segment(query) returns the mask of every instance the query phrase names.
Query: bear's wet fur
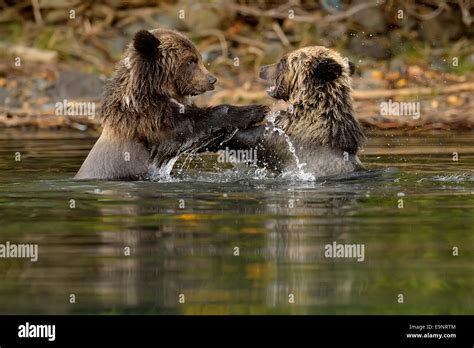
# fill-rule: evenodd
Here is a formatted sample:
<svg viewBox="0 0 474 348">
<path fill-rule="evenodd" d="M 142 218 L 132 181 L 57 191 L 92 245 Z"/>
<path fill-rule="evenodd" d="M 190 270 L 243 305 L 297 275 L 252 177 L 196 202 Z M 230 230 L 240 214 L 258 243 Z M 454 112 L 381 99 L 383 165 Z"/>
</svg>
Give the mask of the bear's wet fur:
<svg viewBox="0 0 474 348">
<path fill-rule="evenodd" d="M 204 147 L 210 142 L 224 137 L 237 129 L 244 129 L 262 120 L 268 111 L 267 107 L 254 105 L 246 106 L 223 105 L 200 108 L 192 104 L 191 97 L 213 89 L 216 78 L 211 75 L 204 66 L 201 55 L 191 41 L 176 31 L 165 29 L 157 29 L 150 31 L 139 31 L 127 49 L 123 58 L 117 65 L 113 77 L 106 83 L 100 118 L 103 128 L 101 135 L 76 175 L 74 179 L 134 180 L 147 178 L 153 168 L 157 168 L 184 152 L 197 150 Z"/>
<path fill-rule="evenodd" d="M 257 149 L 257 163 L 277 173 L 290 171 L 296 167 L 296 160 L 285 137 L 277 130 L 283 130 L 288 136 L 301 163 L 306 163 L 303 169 L 317 177 L 344 174 L 364 169 L 357 156 L 358 151 L 365 139 L 362 128 L 354 116 L 353 103 L 351 93 L 351 76 L 354 71 L 354 65 L 344 60 L 337 52 L 322 46 L 313 46 L 299 49 L 284 56 L 275 64 L 262 67 L 260 71 L 260 77 L 272 85 L 267 91 L 273 98 L 286 101 L 289 105 L 288 109 L 277 112 L 274 121 L 248 130 L 239 130 L 236 134 L 225 146 L 236 149 Z"/>
</svg>

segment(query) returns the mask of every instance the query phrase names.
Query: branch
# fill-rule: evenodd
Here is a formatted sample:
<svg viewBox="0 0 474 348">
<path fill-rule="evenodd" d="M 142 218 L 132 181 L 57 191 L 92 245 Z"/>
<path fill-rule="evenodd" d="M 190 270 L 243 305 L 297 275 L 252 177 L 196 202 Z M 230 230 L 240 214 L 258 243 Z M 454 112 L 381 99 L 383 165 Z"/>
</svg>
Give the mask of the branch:
<svg viewBox="0 0 474 348">
<path fill-rule="evenodd" d="M 460 93 L 458 92 L 474 91 L 474 83 L 470 82 L 471 83 L 464 83 L 456 84 L 448 86 L 440 87 L 419 87 L 398 89 L 384 90 L 353 90 L 353 96 L 355 100 L 379 99 L 383 98 L 387 98 L 397 96 L 429 95 L 443 94 Z"/>
<path fill-rule="evenodd" d="M 375 0 L 356 5 L 340 13 L 323 17 L 322 19 L 317 16 L 311 15 L 299 15 L 295 13 L 292 20 L 299 22 L 317 23 L 319 25 L 327 25 L 327 24 L 345 19 L 365 9 L 381 5 L 386 2 L 384 0 Z M 280 19 L 289 19 L 288 11 L 292 9 L 287 6 L 276 8 L 278 9 L 262 10 L 257 8 L 234 4 L 229 4 L 228 8 L 244 15 L 250 15 L 258 17 L 266 17 Z"/>
</svg>

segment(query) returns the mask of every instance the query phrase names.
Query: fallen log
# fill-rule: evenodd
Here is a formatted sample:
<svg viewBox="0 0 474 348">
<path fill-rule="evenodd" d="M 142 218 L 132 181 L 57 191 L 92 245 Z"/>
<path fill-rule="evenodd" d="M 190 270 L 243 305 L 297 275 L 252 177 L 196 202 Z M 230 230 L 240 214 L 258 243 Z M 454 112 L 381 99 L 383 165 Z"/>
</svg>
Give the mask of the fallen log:
<svg viewBox="0 0 474 348">
<path fill-rule="evenodd" d="M 9 43 L 0 42 L 0 50 L 4 51 L 7 54 L 12 56 L 19 57 L 23 60 L 28 61 L 34 62 L 49 63 L 53 63 L 57 61 L 58 57 L 58 52 L 56 51 L 46 50 L 29 47 L 24 46 L 20 45 L 13 45 Z"/>
<path fill-rule="evenodd" d="M 461 83 L 447 86 L 425 87 L 419 87 L 407 88 L 384 90 L 380 89 L 376 90 L 353 90 L 353 98 L 356 100 L 380 99 L 401 96 L 409 96 L 422 95 L 424 96 L 442 94 L 452 94 L 469 91 L 474 91 L 474 83 L 471 82 L 467 83 Z"/>
</svg>

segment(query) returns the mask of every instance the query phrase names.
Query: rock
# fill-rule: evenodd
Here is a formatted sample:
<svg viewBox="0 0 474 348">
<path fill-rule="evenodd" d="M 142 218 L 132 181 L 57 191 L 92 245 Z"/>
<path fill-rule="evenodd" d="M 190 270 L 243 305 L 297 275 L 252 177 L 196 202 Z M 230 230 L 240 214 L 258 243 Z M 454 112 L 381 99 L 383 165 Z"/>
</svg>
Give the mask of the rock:
<svg viewBox="0 0 474 348">
<path fill-rule="evenodd" d="M 0 105 L 1 105 L 5 104 L 5 100 L 9 95 L 8 90 L 6 88 L 2 87 L 0 87 Z"/>
<path fill-rule="evenodd" d="M 170 14 L 158 14 L 152 17 L 158 23 L 160 28 L 165 28 L 172 29 L 180 31 L 186 31 L 188 28 L 186 24 L 186 21 L 179 18 L 178 13 L 174 16 Z"/>
<path fill-rule="evenodd" d="M 341 41 L 341 38 L 345 37 L 348 30 L 347 25 L 344 23 L 337 24 L 339 25 L 331 26 L 322 29 L 322 34 L 317 40 L 317 44 L 320 45 L 330 47 L 337 46 L 337 43 Z"/>
<path fill-rule="evenodd" d="M 6 88 L 2 87 L 0 87 L 0 105 L 3 106 L 14 108 L 20 108 L 21 106 L 21 102 L 17 99 L 11 96 L 9 92 Z"/>
<path fill-rule="evenodd" d="M 102 94 L 104 82 L 97 75 L 76 71 L 64 71 L 60 73 L 58 80 L 54 85 L 54 86 L 47 91 L 48 96 L 55 100 L 87 98 L 99 98 Z"/>
<path fill-rule="evenodd" d="M 107 49 L 108 52 L 110 52 L 111 56 L 117 59 L 121 58 L 124 51 L 131 39 L 125 36 L 119 35 L 118 35 L 106 40 L 102 40 L 102 42 Z"/>
<path fill-rule="evenodd" d="M 356 36 L 351 38 L 349 45 L 349 50 L 355 54 L 362 57 L 367 57 L 375 59 L 387 59 L 391 57 L 393 53 L 392 52 L 390 42 L 389 40 L 383 37 L 369 37 L 369 38 L 358 36 Z"/>
<path fill-rule="evenodd" d="M 430 54 L 429 59 L 430 68 L 433 70 L 440 71 L 448 71 L 451 69 L 451 65 L 450 65 L 448 60 L 438 55 L 434 54 Z"/>
<path fill-rule="evenodd" d="M 352 20 L 356 23 L 363 27 L 368 33 L 376 34 L 385 33 L 387 29 L 387 24 L 384 17 L 382 5 L 378 7 L 370 7 L 358 12 L 351 16 Z M 367 1 L 363 0 L 358 0 L 352 2 L 352 6 L 364 3 Z"/>
<path fill-rule="evenodd" d="M 149 30 L 151 29 L 149 24 L 143 20 L 139 21 L 136 21 L 122 28 L 122 32 L 128 37 L 131 39 L 138 31 L 143 30 Z"/>
<path fill-rule="evenodd" d="M 463 29 L 461 17 L 461 14 L 458 10 L 452 9 L 448 12 L 444 10 L 440 15 L 428 20 L 420 22 L 418 30 L 421 37 L 433 46 L 439 47 L 443 47 L 451 40 L 459 39 L 463 33 Z"/>
<path fill-rule="evenodd" d="M 186 27 L 190 29 L 194 32 L 204 31 L 203 30 L 219 28 L 222 16 L 219 16 L 215 9 L 206 8 L 203 4 L 193 0 L 180 0 L 175 6 L 175 15 L 177 19 L 185 23 Z M 184 14 L 184 18 L 180 18 L 180 14 Z"/>
<path fill-rule="evenodd" d="M 188 28 L 184 20 L 179 19 L 177 9 L 176 12 L 176 17 L 171 14 L 157 14 L 152 17 L 153 21 L 157 23 L 156 27 L 172 29 L 180 31 L 187 31 Z M 121 31 L 128 37 L 127 41 L 133 37 L 135 33 L 141 30 L 145 30 L 156 29 L 152 28 L 150 23 L 144 20 L 139 20 L 129 24 L 125 26 Z"/>
</svg>

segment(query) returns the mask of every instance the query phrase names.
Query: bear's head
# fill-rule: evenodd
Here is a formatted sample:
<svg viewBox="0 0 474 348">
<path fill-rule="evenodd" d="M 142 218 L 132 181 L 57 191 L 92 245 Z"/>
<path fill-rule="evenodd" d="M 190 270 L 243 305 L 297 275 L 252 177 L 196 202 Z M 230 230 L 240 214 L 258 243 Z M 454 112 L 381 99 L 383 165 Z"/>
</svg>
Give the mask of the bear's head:
<svg viewBox="0 0 474 348">
<path fill-rule="evenodd" d="M 131 84 L 135 86 L 135 93 L 150 98 L 157 96 L 163 96 L 173 98 L 181 102 L 186 97 L 200 94 L 214 89 L 216 78 L 210 74 L 204 65 L 200 54 L 193 43 L 178 32 L 167 29 L 157 29 L 149 31 L 144 30 L 137 32 L 124 60 L 124 65 L 130 70 Z"/>
<path fill-rule="evenodd" d="M 362 129 L 354 116 L 351 92 L 351 76 L 356 68 L 353 64 L 342 58 L 340 54 L 328 48 L 319 46 L 300 48 L 282 57 L 276 64 L 262 67 L 259 76 L 271 84 L 267 91 L 272 97 L 286 101 L 295 106 L 292 113 L 294 117 L 285 118 L 286 126 L 291 128 L 292 134 L 297 134 L 300 139 L 355 154 L 363 142 L 364 138 Z"/>
<path fill-rule="evenodd" d="M 300 104 L 311 105 L 317 103 L 319 99 L 318 92 L 323 92 L 340 87 L 350 88 L 350 75 L 352 75 L 355 69 L 354 64 L 342 58 L 340 54 L 328 48 L 320 46 L 311 46 L 296 50 L 284 56 L 275 64 L 264 66 L 260 69 L 260 77 L 272 85 L 266 90 L 270 96 L 276 99 L 280 99 L 295 104 Z"/>
<path fill-rule="evenodd" d="M 105 87 L 100 116 L 102 125 L 111 129 L 120 134 L 129 138 L 147 139 L 154 142 L 163 127 L 173 127 L 174 115 L 169 105 L 175 102 L 184 105 L 189 104 L 189 96 L 201 94 L 214 88 L 216 78 L 211 75 L 204 66 L 201 55 L 191 41 L 176 31 L 165 29 L 157 29 L 149 31 L 140 31 L 136 33 L 131 43 L 127 48 L 123 59 L 116 65 L 116 71 Z"/>
</svg>

